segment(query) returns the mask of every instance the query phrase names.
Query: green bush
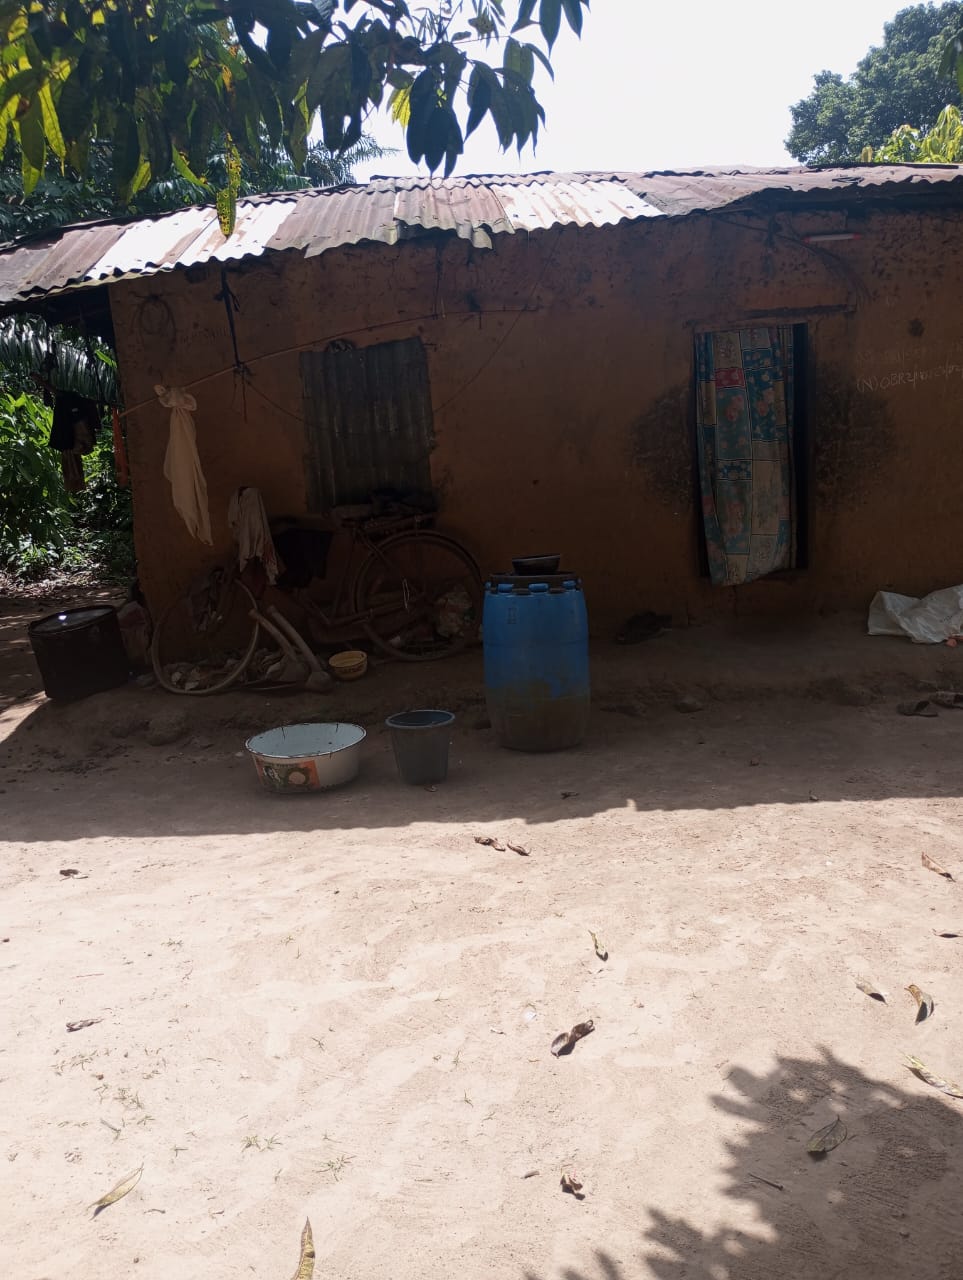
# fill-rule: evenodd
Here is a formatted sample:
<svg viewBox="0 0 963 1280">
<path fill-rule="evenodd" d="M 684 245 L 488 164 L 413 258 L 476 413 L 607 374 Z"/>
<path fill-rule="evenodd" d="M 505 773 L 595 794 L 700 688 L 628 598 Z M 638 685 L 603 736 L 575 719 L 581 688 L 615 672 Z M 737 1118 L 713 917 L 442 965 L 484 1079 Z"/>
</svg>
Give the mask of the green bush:
<svg viewBox="0 0 963 1280">
<path fill-rule="evenodd" d="M 72 532 L 72 520 L 67 497 L 64 492 L 58 455 L 49 448 L 50 413 L 38 400 L 25 394 L 16 395 L 0 390 L 0 566 L 13 576 L 28 580 L 43 577 L 63 558 Z"/>
<path fill-rule="evenodd" d="M 99 436 L 95 450 L 84 459 L 87 488 L 76 496 L 73 548 L 91 569 L 113 581 L 126 581 L 135 577 L 136 567 L 133 545 L 133 517 L 130 488 L 120 488 L 116 481 L 113 442 L 108 429 Z"/>
<path fill-rule="evenodd" d="M 130 490 L 120 488 L 115 481 L 112 441 L 108 428 L 101 429 L 94 451 L 83 459 L 88 488 L 73 496 L 64 492 L 59 454 L 48 446 L 51 412 L 38 398 L 0 388 L 0 569 L 16 580 L 35 582 L 58 568 L 120 581 L 134 576 Z"/>
</svg>

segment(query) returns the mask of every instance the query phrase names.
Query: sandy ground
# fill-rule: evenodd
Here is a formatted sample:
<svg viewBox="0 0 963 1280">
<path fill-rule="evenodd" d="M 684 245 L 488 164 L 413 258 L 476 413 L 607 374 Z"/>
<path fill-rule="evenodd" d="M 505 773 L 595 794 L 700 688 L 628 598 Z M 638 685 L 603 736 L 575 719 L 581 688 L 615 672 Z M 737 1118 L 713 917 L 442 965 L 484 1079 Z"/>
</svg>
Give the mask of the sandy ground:
<svg viewBox="0 0 963 1280">
<path fill-rule="evenodd" d="M 963 683 L 963 655 L 867 639 L 848 621 L 807 630 L 692 631 L 595 657 L 596 708 L 587 744 L 555 758 L 502 752 L 485 726 L 477 655 L 426 669 L 384 668 L 326 700 L 235 695 L 190 704 L 190 735 L 167 747 L 148 746 L 143 723 L 175 700 L 132 688 L 63 708 L 43 703 L 22 636 L 35 604 L 2 617 L 0 934 L 0 1273 L 22 1280 L 290 1278 L 305 1217 L 313 1222 L 318 1280 L 439 1280 L 456 1275 L 548 1280 L 958 1279 L 963 1272 L 963 1106 L 910 1074 L 903 1053 L 963 1083 L 963 941 L 933 932 L 963 926 L 963 712 L 923 720 L 895 715 L 898 697 L 921 686 Z M 330 796 L 279 800 L 260 794 L 241 745 L 248 730 L 315 715 L 356 717 L 370 728 L 361 780 Z M 383 713 L 421 700 L 458 710 L 449 783 L 432 792 L 400 785 L 379 723 Z M 840 1116 L 849 1138 L 820 1162 L 806 1155 L 810 1135 Z M 553 1036 L 587 1017 L 596 1027 L 566 1058 L 550 1055 Z M 137 1188 L 94 1218 L 89 1205 L 143 1164 Z M 917 1026 L 909 982 L 933 994 L 935 1013 Z M 476 845 L 478 833 L 524 844 L 529 858 Z M 682 715 L 673 708 L 679 690 L 704 699 L 704 710 Z M 958 873 L 953 883 L 921 867 L 924 852 Z M 585 1184 L 581 1201 L 559 1187 L 568 1168 Z M 863 977 L 883 988 L 886 1004 L 856 989 Z M 102 1019 L 73 1033 L 68 1021 Z M 590 930 L 609 952 L 595 956 Z"/>
</svg>

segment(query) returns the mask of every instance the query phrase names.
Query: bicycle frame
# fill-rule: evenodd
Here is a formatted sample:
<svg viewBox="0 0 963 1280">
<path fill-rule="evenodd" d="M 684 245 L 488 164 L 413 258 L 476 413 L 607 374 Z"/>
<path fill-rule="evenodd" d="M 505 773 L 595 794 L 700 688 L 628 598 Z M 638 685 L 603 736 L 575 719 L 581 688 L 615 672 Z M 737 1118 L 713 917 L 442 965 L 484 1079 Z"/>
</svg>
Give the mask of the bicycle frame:
<svg viewBox="0 0 963 1280">
<path fill-rule="evenodd" d="M 379 528 L 379 533 L 384 530 L 382 537 L 374 538 L 363 524 L 352 524 L 344 531 L 350 533 L 350 548 L 337 582 L 333 600 L 327 610 L 298 591 L 295 597 L 300 605 L 330 633 L 330 641 L 335 642 L 342 638 L 341 634 L 380 616 L 386 616 L 397 611 L 397 602 L 391 602 L 362 611 L 342 609 L 342 605 L 350 595 L 350 585 L 359 569 L 358 558 L 359 549 L 370 555 L 380 556 L 384 564 L 390 568 L 390 563 L 379 551 L 380 541 L 386 541 L 398 533 L 409 533 L 416 536 L 428 522 L 424 516 L 405 516 L 387 520 Z M 417 595 L 412 593 L 411 600 L 417 600 Z"/>
<path fill-rule="evenodd" d="M 470 632 L 455 633 L 454 647 L 419 649 L 420 638 L 416 634 L 414 651 L 407 651 L 401 638 L 393 638 L 398 614 L 408 615 L 401 627 L 422 625 L 435 605 L 430 586 L 413 586 L 409 568 L 399 569 L 390 554 L 402 544 L 412 547 L 423 533 L 426 544 L 455 558 L 457 580 L 464 583 L 466 574 L 480 599 L 482 582 L 470 554 L 454 539 L 432 528 L 432 519 L 416 515 L 361 522 L 345 522 L 341 527 L 350 538 L 347 554 L 336 582 L 334 600 L 326 610 L 297 591 L 290 593 L 324 634 L 312 637 L 320 644 L 336 644 L 356 638 L 360 627 L 372 643 L 390 657 L 418 661 L 431 660 L 459 650 L 470 639 Z M 166 675 L 162 645 L 166 624 L 176 609 L 190 608 L 189 592 L 172 600 L 157 622 L 151 644 L 151 660 L 158 683 L 171 692 L 201 696 L 222 691 L 240 678 L 250 666 L 261 630 L 275 641 L 284 656 L 303 664 L 308 673 L 308 688 L 328 679 L 308 643 L 291 623 L 269 603 L 263 610 L 260 604 L 266 582 L 257 583 L 257 599 L 238 573 L 235 564 L 218 570 L 221 580 L 218 609 L 227 588 L 239 593 L 240 605 L 253 625 L 240 657 L 213 672 L 213 683 L 201 687 L 183 688 Z M 394 596 L 371 604 L 371 576 L 383 567 L 394 580 Z M 390 617 L 391 638 L 384 637 L 373 623 Z M 359 600 L 368 605 L 364 610 L 346 605 L 349 591 L 352 605 Z M 451 633 L 441 633 L 443 647 Z M 479 601 L 472 602 L 477 614 Z M 422 601 L 427 608 L 418 613 Z"/>
</svg>

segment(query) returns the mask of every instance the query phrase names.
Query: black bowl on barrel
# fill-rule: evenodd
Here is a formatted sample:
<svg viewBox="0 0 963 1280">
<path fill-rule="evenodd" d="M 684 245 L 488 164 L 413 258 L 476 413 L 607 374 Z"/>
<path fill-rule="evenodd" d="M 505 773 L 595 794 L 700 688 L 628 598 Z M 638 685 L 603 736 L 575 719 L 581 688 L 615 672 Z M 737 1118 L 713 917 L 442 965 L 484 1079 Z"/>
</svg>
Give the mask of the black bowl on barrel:
<svg viewBox="0 0 963 1280">
<path fill-rule="evenodd" d="M 517 558 L 513 558 L 512 563 L 514 573 L 521 576 L 530 576 L 534 574 L 545 574 L 549 575 L 557 573 L 561 559 L 561 554 Z"/>
</svg>

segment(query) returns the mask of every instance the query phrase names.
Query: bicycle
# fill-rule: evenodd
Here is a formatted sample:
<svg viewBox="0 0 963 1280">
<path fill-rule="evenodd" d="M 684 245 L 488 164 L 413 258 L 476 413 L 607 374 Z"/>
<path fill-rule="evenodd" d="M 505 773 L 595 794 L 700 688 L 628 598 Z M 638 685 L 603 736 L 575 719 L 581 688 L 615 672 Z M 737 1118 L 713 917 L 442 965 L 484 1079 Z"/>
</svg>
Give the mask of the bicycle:
<svg viewBox="0 0 963 1280">
<path fill-rule="evenodd" d="M 325 609 L 301 590 L 294 595 L 312 621 L 312 638 L 319 644 L 336 643 L 357 633 L 359 625 L 373 645 L 389 656 L 406 661 L 426 661 L 446 657 L 464 649 L 478 635 L 483 599 L 482 579 L 474 558 L 455 538 L 434 529 L 432 516 L 416 513 L 377 516 L 352 514 L 356 508 L 335 510 L 337 525 L 351 540 L 332 602 Z M 355 574 L 351 574 L 360 552 L 365 554 Z"/>
<path fill-rule="evenodd" d="M 287 592 L 307 616 L 312 641 L 319 645 L 345 643 L 362 633 L 384 654 L 403 661 L 432 661 L 460 652 L 478 637 L 483 597 L 482 579 L 473 557 L 456 539 L 432 528 L 433 518 L 415 511 L 376 517 L 368 508 L 341 508 L 332 513 L 336 529 L 350 540 L 331 603 L 323 607 L 301 586 Z M 262 630 L 271 635 L 289 666 L 303 661 L 306 681 L 320 669 L 317 659 L 294 625 L 274 606 L 258 607 L 266 586 L 232 567 L 218 568 L 171 603 L 158 620 L 151 646 L 152 665 L 158 682 L 169 691 L 199 696 L 220 692 L 237 682 L 252 665 Z M 312 530 L 312 520 L 295 521 L 288 529 Z M 169 657 L 175 649 L 184 655 L 173 663 Z"/>
</svg>

